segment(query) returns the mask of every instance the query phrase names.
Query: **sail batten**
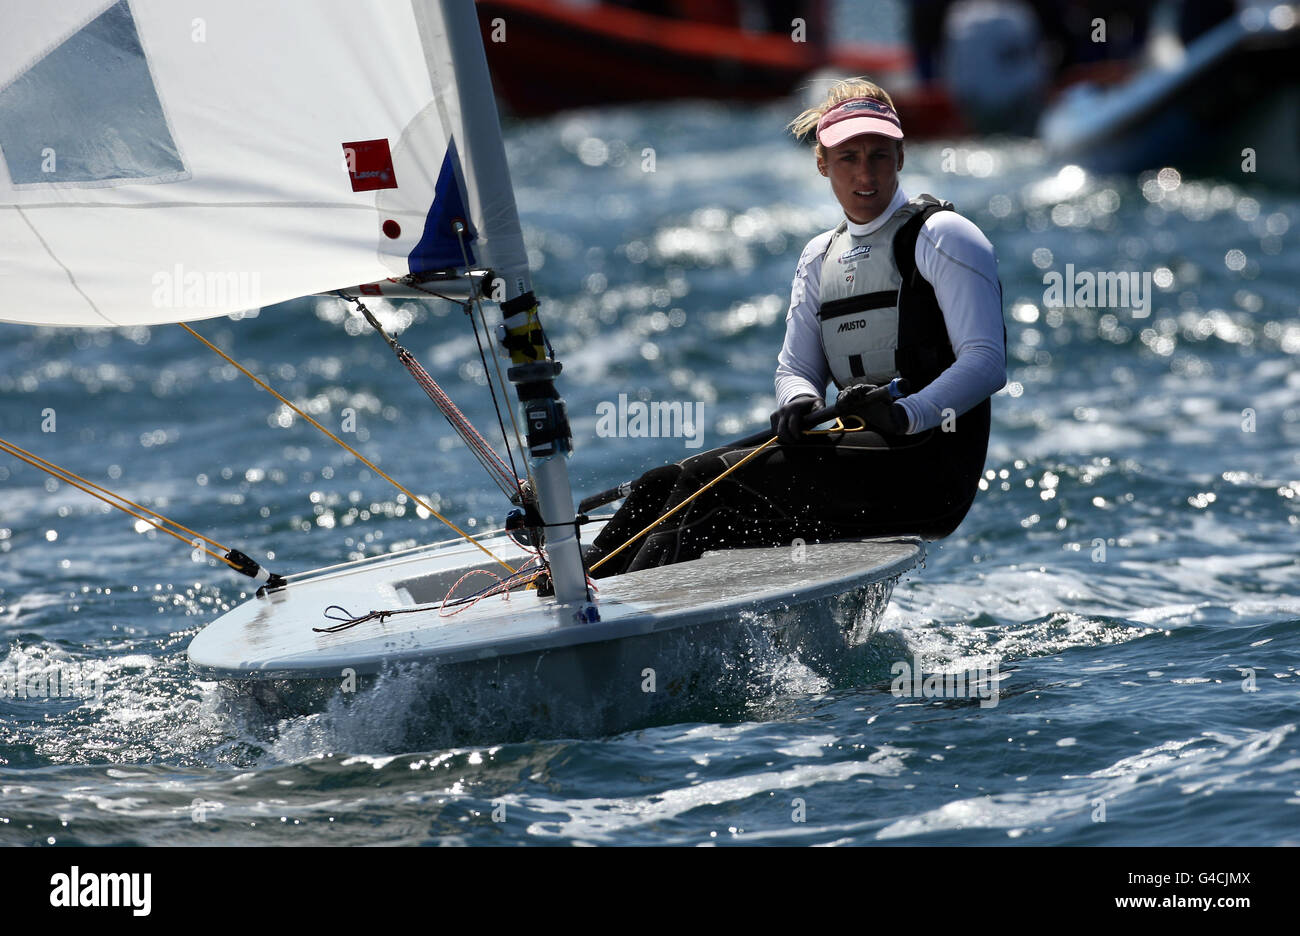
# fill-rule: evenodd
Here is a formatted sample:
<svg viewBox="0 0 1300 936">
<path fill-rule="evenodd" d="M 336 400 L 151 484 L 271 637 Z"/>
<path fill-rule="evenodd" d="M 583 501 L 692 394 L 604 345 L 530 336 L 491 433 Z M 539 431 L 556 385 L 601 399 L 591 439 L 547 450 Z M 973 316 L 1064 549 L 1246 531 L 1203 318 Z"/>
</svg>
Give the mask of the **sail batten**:
<svg viewBox="0 0 1300 936">
<path fill-rule="evenodd" d="M 0 208 L 0 247 L 5 300 L 0 321 L 73 326 L 133 325 L 197 320 L 347 287 L 466 266 L 451 222 L 464 220 L 470 266 L 495 269 L 515 284 L 528 284 L 525 252 L 471 0 L 281 0 L 229 0 L 198 18 L 166 0 L 71 0 L 39 10 L 23 0 L 0 0 L 0 19 L 15 28 L 1 40 L 0 91 Z M 456 43 L 469 49 L 457 61 Z"/>
</svg>

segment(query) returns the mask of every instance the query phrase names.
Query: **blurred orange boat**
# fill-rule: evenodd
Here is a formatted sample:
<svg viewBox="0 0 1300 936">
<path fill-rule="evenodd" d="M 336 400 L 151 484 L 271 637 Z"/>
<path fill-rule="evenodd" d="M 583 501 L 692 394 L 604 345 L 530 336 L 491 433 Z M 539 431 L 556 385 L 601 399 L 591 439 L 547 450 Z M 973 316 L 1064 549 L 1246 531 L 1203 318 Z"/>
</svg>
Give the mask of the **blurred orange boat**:
<svg viewBox="0 0 1300 936">
<path fill-rule="evenodd" d="M 606 2 L 579 3 L 550 0 L 478 0 L 479 20 L 496 92 L 516 116 L 539 116 L 570 108 L 689 98 L 759 101 L 784 97 L 798 91 L 800 83 L 820 73 L 868 76 L 889 88 L 911 139 L 962 136 L 968 129 L 947 93 L 939 85 L 915 86 L 912 52 L 905 44 L 830 45 L 817 25 L 826 22 L 821 2 L 783 5 L 806 13 L 807 32 L 794 39 L 793 30 L 762 32 L 740 27 L 736 4 L 722 0 L 664 3 L 669 13 L 650 12 Z"/>
</svg>

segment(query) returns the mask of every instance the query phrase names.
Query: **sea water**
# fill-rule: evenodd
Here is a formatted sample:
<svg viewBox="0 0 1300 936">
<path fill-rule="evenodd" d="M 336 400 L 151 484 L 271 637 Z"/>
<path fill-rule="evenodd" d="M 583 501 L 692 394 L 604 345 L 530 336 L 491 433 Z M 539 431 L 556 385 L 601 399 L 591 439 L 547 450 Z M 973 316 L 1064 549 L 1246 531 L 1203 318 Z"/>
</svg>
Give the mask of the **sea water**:
<svg viewBox="0 0 1300 936">
<path fill-rule="evenodd" d="M 184 648 L 202 626 L 248 594 L 239 578 L 9 457 L 0 460 L 0 843 L 119 843 L 1098 844 L 1300 843 L 1300 455 L 1298 196 L 1253 186 L 1249 175 L 1100 177 L 1048 160 L 1028 141 L 908 144 L 902 185 L 950 199 L 983 229 L 998 250 L 1008 332 L 1008 384 L 993 400 L 993 431 L 982 490 L 965 522 L 897 585 L 867 666 L 833 681 L 778 646 L 752 663 L 746 704 L 612 735 L 494 737 L 502 727 L 467 703 L 460 717 L 475 743 L 447 746 L 427 720 L 420 679 L 392 675 L 362 698 L 333 700 L 305 713 L 272 717 L 189 673 Z M 759 107 L 679 105 L 573 114 L 507 128 L 507 147 L 544 319 L 565 369 L 560 382 L 575 429 L 574 487 L 581 496 L 698 452 L 688 434 L 599 431 L 600 414 L 624 398 L 699 413 L 706 448 L 766 426 L 794 263 L 807 240 L 837 223 L 836 206 L 809 153 L 781 135 L 796 103 Z M 288 573 L 445 537 L 436 523 L 175 326 L 86 331 L 0 327 L 0 435 Z M 508 507 L 380 340 L 337 301 L 308 299 L 196 327 L 325 423 L 469 530 L 499 526 Z M 458 306 L 371 303 L 491 439 L 499 438 L 472 332 Z M 1150 273 L 1149 309 L 1098 299 L 1053 306 L 1046 290 L 1068 269 L 1100 277 Z"/>
</svg>

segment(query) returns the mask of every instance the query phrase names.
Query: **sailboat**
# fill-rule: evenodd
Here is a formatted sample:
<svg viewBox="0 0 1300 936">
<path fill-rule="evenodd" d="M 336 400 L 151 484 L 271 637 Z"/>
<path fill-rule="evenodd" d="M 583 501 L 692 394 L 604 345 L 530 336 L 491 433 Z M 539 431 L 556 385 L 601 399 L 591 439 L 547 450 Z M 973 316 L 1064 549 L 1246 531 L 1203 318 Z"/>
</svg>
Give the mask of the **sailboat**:
<svg viewBox="0 0 1300 936">
<path fill-rule="evenodd" d="M 1245 4 L 1235 13 L 1229 5 L 1222 20 L 1184 46 L 1176 36 L 1161 31 L 1150 44 L 1147 66 L 1126 81 L 1099 85 L 1084 81 L 1070 86 L 1042 116 L 1038 132 L 1050 158 L 1075 161 L 1097 174 L 1130 174 L 1176 166 L 1182 170 L 1226 177 L 1239 175 L 1261 184 L 1294 187 L 1300 184 L 1300 87 L 1294 57 L 1300 49 L 1300 6 L 1283 4 Z"/>
<path fill-rule="evenodd" d="M 602 579 L 596 593 L 581 550 L 604 521 L 577 512 L 567 470 L 574 446 L 557 384 L 561 370 L 542 327 L 472 0 L 313 0 L 309 2 L 225 0 L 197 16 L 164 0 L 68 0 L 52 7 L 2 0 L 6 31 L 0 35 L 0 242 L 6 246 L 7 292 L 0 320 L 45 326 L 96 327 L 195 322 L 315 294 L 342 296 L 364 312 L 369 297 L 468 303 L 488 330 L 485 303 L 501 309 L 489 343 L 519 401 L 523 470 L 505 472 L 517 510 L 514 528 L 299 573 L 277 575 L 237 550 L 215 556 L 259 581 L 256 595 L 209 623 L 188 645 L 189 663 L 200 678 L 278 686 L 292 680 L 333 686 L 417 665 L 489 687 L 521 686 L 585 712 L 611 712 L 598 731 L 666 715 L 673 705 L 739 665 L 756 638 L 828 668 L 873 634 L 895 581 L 925 555 L 921 541 L 907 537 L 725 550 L 672 566 Z M 432 379 L 389 337 L 398 356 L 433 397 Z M 486 573 L 496 582 L 476 592 L 459 584 Z"/>
</svg>

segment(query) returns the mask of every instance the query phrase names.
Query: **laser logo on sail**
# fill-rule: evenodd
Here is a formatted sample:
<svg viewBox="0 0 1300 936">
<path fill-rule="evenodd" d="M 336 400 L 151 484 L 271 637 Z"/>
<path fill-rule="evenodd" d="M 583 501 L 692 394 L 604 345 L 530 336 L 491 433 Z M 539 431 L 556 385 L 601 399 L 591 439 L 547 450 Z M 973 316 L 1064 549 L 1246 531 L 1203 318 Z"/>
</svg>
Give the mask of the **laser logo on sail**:
<svg viewBox="0 0 1300 936">
<path fill-rule="evenodd" d="M 398 187 L 388 140 L 382 138 L 373 140 L 348 142 L 342 143 L 345 159 L 346 167 L 353 192 L 371 191 Z"/>
</svg>

